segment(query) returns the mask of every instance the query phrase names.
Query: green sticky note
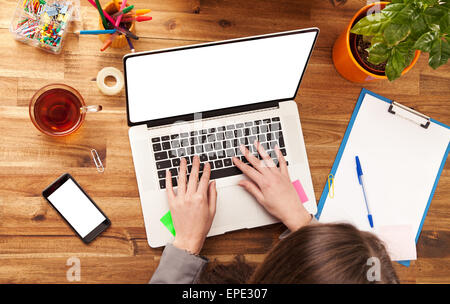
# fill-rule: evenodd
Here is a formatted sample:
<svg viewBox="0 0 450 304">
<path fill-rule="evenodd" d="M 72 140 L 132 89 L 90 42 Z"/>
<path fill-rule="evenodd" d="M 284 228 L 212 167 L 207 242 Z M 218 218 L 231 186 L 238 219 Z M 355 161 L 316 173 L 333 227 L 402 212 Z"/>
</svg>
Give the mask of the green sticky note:
<svg viewBox="0 0 450 304">
<path fill-rule="evenodd" d="M 174 228 L 172 219 L 170 211 L 168 211 L 160 220 L 165 227 L 175 236 L 176 233 Z"/>
</svg>

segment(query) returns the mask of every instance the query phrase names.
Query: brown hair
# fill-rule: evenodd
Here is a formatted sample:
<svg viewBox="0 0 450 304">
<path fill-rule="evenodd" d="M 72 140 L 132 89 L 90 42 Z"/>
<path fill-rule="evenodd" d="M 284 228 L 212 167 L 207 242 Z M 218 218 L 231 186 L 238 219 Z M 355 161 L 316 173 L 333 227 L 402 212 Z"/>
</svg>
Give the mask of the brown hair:
<svg viewBox="0 0 450 304">
<path fill-rule="evenodd" d="M 315 224 L 306 226 L 292 233 L 287 237 L 279 242 L 268 254 L 262 264 L 258 268 L 254 265 L 245 263 L 244 257 L 237 256 L 233 264 L 224 265 L 213 262 L 200 277 L 199 283 L 332 283 L 400 283 L 390 259 L 382 242 L 373 233 L 361 231 L 349 224 Z M 379 258 L 380 281 L 369 281 L 367 275 L 369 268 L 373 265 L 367 261 L 372 257 Z"/>
</svg>

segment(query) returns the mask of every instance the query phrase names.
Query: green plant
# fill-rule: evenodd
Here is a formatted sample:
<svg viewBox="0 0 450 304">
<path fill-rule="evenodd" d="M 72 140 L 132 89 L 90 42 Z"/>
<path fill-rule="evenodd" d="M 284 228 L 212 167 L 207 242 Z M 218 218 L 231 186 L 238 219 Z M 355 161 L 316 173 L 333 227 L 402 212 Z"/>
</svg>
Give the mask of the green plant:
<svg viewBox="0 0 450 304">
<path fill-rule="evenodd" d="M 367 60 L 374 64 L 386 63 L 385 73 L 390 81 L 400 77 L 403 70 L 412 62 L 416 49 L 429 54 L 429 65 L 434 69 L 446 63 L 450 55 L 450 0 L 393 0 L 379 12 L 367 16 L 358 21 L 351 29 L 351 33 L 363 35 L 365 39 L 370 39 L 371 46 L 366 49 L 369 55 Z"/>
</svg>

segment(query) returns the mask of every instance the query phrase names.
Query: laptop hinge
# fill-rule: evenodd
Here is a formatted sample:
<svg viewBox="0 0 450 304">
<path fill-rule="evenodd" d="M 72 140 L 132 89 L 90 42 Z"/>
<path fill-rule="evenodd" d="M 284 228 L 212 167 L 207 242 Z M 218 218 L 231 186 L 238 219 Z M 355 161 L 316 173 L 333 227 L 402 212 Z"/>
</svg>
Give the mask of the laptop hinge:
<svg viewBox="0 0 450 304">
<path fill-rule="evenodd" d="M 202 120 L 202 121 L 209 120 L 226 117 L 230 117 L 245 114 L 276 109 L 279 107 L 279 101 L 270 101 L 272 102 L 267 102 L 249 105 L 217 110 L 203 112 L 169 118 L 150 121 L 146 122 L 148 128 L 162 127 L 166 127 L 169 125 L 189 123 L 193 121 Z"/>
</svg>

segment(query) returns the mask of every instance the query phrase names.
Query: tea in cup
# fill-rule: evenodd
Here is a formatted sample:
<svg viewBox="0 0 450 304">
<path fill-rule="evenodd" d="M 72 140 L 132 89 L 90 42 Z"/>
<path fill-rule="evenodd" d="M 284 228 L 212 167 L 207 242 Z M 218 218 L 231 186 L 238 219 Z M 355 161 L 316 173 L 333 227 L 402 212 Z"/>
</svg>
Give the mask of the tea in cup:
<svg viewBox="0 0 450 304">
<path fill-rule="evenodd" d="M 42 88 L 35 93 L 30 102 L 29 109 L 30 117 L 35 127 L 46 135 L 55 136 L 63 136 L 71 134 L 80 128 L 85 119 L 86 113 L 91 112 L 98 112 L 102 110 L 102 105 L 86 106 L 80 93 L 72 87 L 62 84 L 51 84 Z"/>
</svg>

